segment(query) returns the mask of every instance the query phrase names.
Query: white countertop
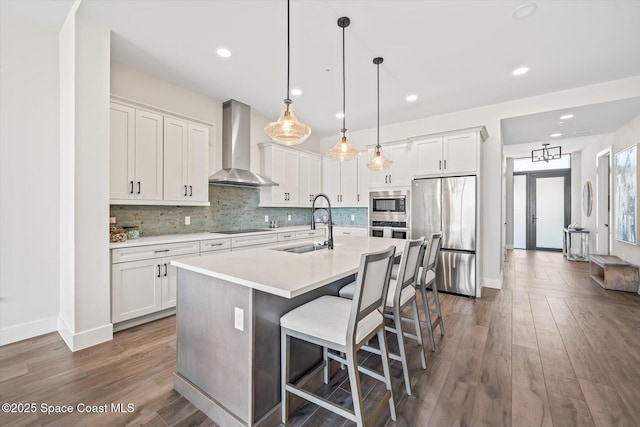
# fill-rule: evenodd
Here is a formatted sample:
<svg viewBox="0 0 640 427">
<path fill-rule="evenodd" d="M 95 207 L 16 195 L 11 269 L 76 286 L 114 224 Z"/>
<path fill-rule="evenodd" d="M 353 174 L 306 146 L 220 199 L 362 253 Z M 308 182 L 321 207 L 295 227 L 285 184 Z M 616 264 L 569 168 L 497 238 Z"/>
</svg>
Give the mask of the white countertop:
<svg viewBox="0 0 640 427">
<path fill-rule="evenodd" d="M 191 241 L 198 241 L 212 239 L 254 235 L 272 233 L 298 231 L 307 230 L 311 229 L 309 225 L 296 226 L 272 228 L 263 228 L 268 231 L 228 234 L 212 232 L 176 234 L 144 237 L 123 242 L 110 243 L 109 248 L 111 249 L 132 247 L 150 245 L 176 243 Z M 361 226 L 347 225 L 343 226 L 334 224 L 334 228 L 340 227 L 351 228 L 366 228 L 366 226 Z M 318 223 L 318 228 L 326 227 Z"/>
<path fill-rule="evenodd" d="M 407 240 L 358 236 L 340 236 L 335 238 L 334 251 L 326 249 L 299 254 L 275 250 L 271 248 L 258 248 L 235 252 L 223 253 L 170 261 L 174 266 L 205 275 L 221 279 L 258 290 L 287 298 L 293 298 L 357 272 L 362 254 L 386 249 L 391 245 L 396 246 L 396 254 L 400 255 Z M 291 246 L 304 245 L 304 243 L 291 242 Z"/>
</svg>

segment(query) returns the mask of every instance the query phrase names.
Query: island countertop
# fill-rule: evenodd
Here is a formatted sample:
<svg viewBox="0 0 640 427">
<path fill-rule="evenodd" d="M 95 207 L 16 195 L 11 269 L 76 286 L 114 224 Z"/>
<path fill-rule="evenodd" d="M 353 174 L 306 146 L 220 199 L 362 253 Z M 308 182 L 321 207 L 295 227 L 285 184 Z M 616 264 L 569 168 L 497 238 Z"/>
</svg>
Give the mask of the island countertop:
<svg viewBox="0 0 640 427">
<path fill-rule="evenodd" d="M 406 240 L 398 239 L 357 236 L 339 236 L 334 239 L 334 250 L 325 249 L 304 253 L 292 253 L 279 250 L 283 247 L 261 248 L 170 261 L 172 265 L 187 270 L 286 298 L 293 298 L 357 272 L 362 254 L 383 250 L 392 245 L 396 246 L 396 255 L 401 254 Z M 299 246 L 293 242 L 290 246 Z"/>
</svg>

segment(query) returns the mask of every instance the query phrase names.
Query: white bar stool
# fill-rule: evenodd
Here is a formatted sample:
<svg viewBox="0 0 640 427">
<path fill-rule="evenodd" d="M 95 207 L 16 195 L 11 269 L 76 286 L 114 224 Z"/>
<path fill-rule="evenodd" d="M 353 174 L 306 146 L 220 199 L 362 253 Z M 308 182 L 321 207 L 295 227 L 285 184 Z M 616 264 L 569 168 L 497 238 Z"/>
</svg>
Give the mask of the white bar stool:
<svg viewBox="0 0 640 427">
<path fill-rule="evenodd" d="M 417 341 L 419 348 L 422 368 L 426 370 L 426 361 L 416 300 L 416 293 L 414 285 L 418 277 L 418 269 L 424 249 L 423 250 L 424 236 L 418 239 L 406 241 L 398 271 L 397 280 L 390 280 L 385 307 L 385 317 L 394 321 L 393 327 L 386 326 L 386 330 L 396 334 L 398 341 L 400 355 L 389 353 L 390 358 L 401 362 L 406 390 L 408 395 L 412 395 L 404 337 Z M 402 321 L 411 321 L 411 319 L 403 318 L 401 315 L 403 308 L 411 304 L 415 329 L 415 335 L 404 331 Z M 342 298 L 352 298 L 355 285 L 351 283 L 342 288 L 339 293 Z M 368 346 L 362 346 L 364 350 L 379 354 L 381 350 Z"/>
<path fill-rule="evenodd" d="M 362 255 L 358 275 L 355 286 L 355 296 L 352 301 L 334 296 L 323 296 L 307 303 L 287 313 L 280 318 L 281 332 L 281 388 L 282 422 L 286 425 L 288 415 L 287 393 L 292 393 L 350 420 L 360 427 L 365 426 L 365 417 L 359 375 L 359 371 L 384 382 L 387 391 L 367 421 L 375 420 L 387 399 L 392 419 L 396 420 L 395 406 L 392 388 L 383 313 L 388 290 L 395 247 L 391 245 L 387 250 Z M 324 382 L 328 383 L 328 357 L 340 361 L 347 366 L 354 410 L 350 411 L 328 400 L 302 389 L 289 381 L 290 337 L 294 337 L 323 347 L 325 363 L 324 370 Z M 379 343 L 384 376 L 372 370 L 358 366 L 357 352 L 365 343 L 377 335 Z M 328 351 L 329 349 L 346 354 L 345 359 Z"/>
</svg>

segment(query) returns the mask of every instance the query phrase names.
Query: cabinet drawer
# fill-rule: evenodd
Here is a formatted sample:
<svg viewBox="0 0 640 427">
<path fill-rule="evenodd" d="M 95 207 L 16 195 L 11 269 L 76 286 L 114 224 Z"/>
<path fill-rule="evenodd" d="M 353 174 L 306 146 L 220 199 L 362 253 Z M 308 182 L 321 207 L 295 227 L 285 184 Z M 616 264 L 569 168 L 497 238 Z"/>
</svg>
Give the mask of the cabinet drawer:
<svg viewBox="0 0 640 427">
<path fill-rule="evenodd" d="M 228 239 L 219 239 L 205 240 L 200 242 L 200 252 L 206 252 L 222 250 L 229 249 L 231 248 L 231 239 L 227 238 Z"/>
<path fill-rule="evenodd" d="M 353 236 L 367 236 L 367 229 L 365 228 L 334 228 L 334 236 L 350 235 Z"/>
<path fill-rule="evenodd" d="M 296 232 L 292 231 L 288 232 L 286 232 L 278 233 L 277 242 L 291 241 L 296 239 Z"/>
<path fill-rule="evenodd" d="M 231 240 L 231 244 L 233 249 L 240 247 L 253 246 L 260 245 L 264 245 L 272 243 L 275 244 L 277 241 L 277 233 L 263 233 L 265 234 L 256 235 L 233 237 Z"/>
<path fill-rule="evenodd" d="M 200 249 L 200 245 L 199 241 L 184 242 L 167 244 L 151 245 L 125 248 L 112 250 L 112 264 L 134 261 L 157 258 L 168 256 L 194 254 L 199 254 Z"/>
<path fill-rule="evenodd" d="M 326 234 L 325 233 L 325 229 L 317 229 L 315 230 L 310 230 L 298 231 L 294 234 L 296 234 L 296 240 L 303 239 L 308 239 L 317 238 L 324 239 Z"/>
</svg>

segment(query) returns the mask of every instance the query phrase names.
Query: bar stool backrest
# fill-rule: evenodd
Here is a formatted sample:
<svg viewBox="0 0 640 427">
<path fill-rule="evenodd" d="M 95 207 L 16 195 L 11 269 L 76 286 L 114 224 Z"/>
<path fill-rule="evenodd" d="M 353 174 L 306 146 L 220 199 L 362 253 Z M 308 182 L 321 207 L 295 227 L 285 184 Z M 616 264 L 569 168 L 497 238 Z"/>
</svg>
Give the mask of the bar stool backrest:
<svg viewBox="0 0 640 427">
<path fill-rule="evenodd" d="M 356 281 L 356 285 L 349 322 L 347 342 L 351 342 L 356 335 L 357 323 L 375 310 L 379 310 L 380 314 L 384 312 L 384 306 L 388 290 L 395 251 L 395 246 L 392 246 L 382 251 L 362 255 L 359 269 Z"/>
<path fill-rule="evenodd" d="M 422 275 L 421 279 L 421 283 L 425 283 L 427 273 L 430 271 L 436 272 L 439 259 L 439 253 L 441 248 L 442 242 L 442 231 L 437 233 L 433 233 L 430 238 L 430 242 L 428 246 L 428 250 L 426 251 L 424 261 Z"/>
<path fill-rule="evenodd" d="M 394 300 L 396 302 L 400 300 L 400 294 L 405 287 L 411 285 L 416 281 L 420 258 L 419 257 L 420 253 L 422 253 L 422 246 L 424 242 L 424 237 L 420 237 L 419 239 L 411 240 L 407 240 L 402 255 L 397 277 L 397 283 L 395 291 Z"/>
</svg>

